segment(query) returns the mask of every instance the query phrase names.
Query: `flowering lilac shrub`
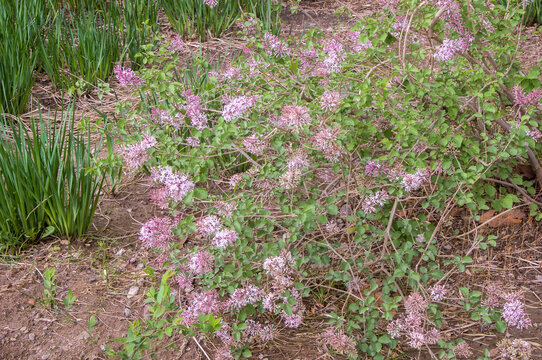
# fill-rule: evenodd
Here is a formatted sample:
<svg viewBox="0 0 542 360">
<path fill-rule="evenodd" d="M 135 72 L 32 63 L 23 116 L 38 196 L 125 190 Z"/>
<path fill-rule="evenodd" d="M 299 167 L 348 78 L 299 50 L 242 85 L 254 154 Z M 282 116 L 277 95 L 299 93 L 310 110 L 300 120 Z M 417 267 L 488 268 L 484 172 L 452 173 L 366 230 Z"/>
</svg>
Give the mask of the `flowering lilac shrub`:
<svg viewBox="0 0 542 360">
<path fill-rule="evenodd" d="M 523 330 L 532 325 L 521 291 L 477 291 L 474 284 L 459 285 L 454 277 L 476 266 L 476 256 L 497 244 L 494 234 L 477 237 L 467 230 L 444 226 L 451 208 L 463 207 L 477 217 L 481 211 L 511 209 L 516 202 L 530 201 L 532 214 L 540 217 L 538 207 L 531 197 L 542 177 L 526 181 L 512 171 L 516 164 L 529 163 L 537 170 L 539 145 L 530 135 L 539 129 L 535 117 L 540 108 L 540 83 L 536 68 L 528 75 L 519 71 L 517 60 L 508 56 L 517 46 L 509 33 L 522 19 L 497 5 L 491 10 L 478 1 L 468 5 L 454 0 L 438 0 L 410 7 L 407 2 L 387 1 L 380 19 L 365 19 L 347 33 L 326 37 L 316 28 L 295 41 L 251 29 L 245 40 L 243 55 L 212 76 L 203 88 L 192 88 L 176 80 L 174 69 L 178 64 L 166 46 L 145 53 L 148 69 L 141 71 L 141 99 L 154 99 L 138 103 L 130 125 L 144 135 L 122 148 L 128 165 L 151 168 L 151 184 L 161 186 L 153 196 L 160 206 L 170 211 L 170 218 L 150 220 L 141 231 L 144 245 L 155 249 L 158 257 L 151 262 L 158 269 L 167 269 L 159 290 L 153 289 L 149 301 L 161 306 L 154 293 L 171 294 L 170 312 L 156 312 L 162 327 L 191 336 L 207 334 L 220 345 L 215 358 L 248 358 L 257 344 L 272 342 L 278 332 L 312 326 L 314 317 L 329 323 L 322 331 L 322 346 L 329 351 L 356 358 L 386 359 L 393 352 L 424 351 L 434 358 L 466 358 L 474 354 L 485 360 L 490 350 L 476 353 L 462 335 L 460 319 L 472 319 L 467 331 L 503 333 L 508 327 Z M 444 238 L 466 239 L 464 247 L 445 250 Z M 312 305 L 321 293 L 338 300 L 319 309 Z M 126 345 L 125 356 L 132 357 L 135 350 Z M 138 340 L 151 344 L 150 336 Z"/>
</svg>

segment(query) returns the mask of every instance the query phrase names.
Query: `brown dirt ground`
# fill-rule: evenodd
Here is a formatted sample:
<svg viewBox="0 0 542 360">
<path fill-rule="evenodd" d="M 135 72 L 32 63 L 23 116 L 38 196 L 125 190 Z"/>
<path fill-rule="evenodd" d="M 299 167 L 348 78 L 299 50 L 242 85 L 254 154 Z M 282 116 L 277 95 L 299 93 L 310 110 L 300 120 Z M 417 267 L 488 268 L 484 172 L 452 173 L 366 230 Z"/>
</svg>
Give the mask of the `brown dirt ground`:
<svg viewBox="0 0 542 360">
<path fill-rule="evenodd" d="M 126 334 L 130 321 L 146 318 L 145 292 L 155 281 L 143 271 L 150 254 L 138 243 L 137 234 L 140 224 L 153 215 L 156 210 L 149 202 L 148 187 L 144 180 L 125 182 L 116 195 L 104 195 L 96 214 L 93 231 L 87 239 L 70 242 L 56 238 L 37 245 L 19 256 L 0 260 L 0 359 L 11 360 L 27 359 L 32 360 L 81 359 L 90 360 L 107 359 L 104 346 L 120 347 L 112 339 Z M 542 227 L 529 218 L 518 224 L 491 228 L 492 233 L 499 233 L 499 246 L 490 253 L 476 257 L 476 264 L 466 273 L 458 277 L 458 281 L 468 283 L 475 277 L 514 283 L 527 291 L 527 310 L 533 321 L 534 327 L 521 332 L 511 331 L 511 335 L 530 341 L 537 348 L 535 358 L 542 358 L 542 301 L 539 296 L 542 292 Z M 337 23 L 353 24 L 356 20 L 379 9 L 374 1 L 359 1 L 304 1 L 298 14 L 284 14 L 285 29 L 292 28 L 293 33 L 301 33 L 303 29 L 317 26 L 330 32 Z M 275 341 L 266 348 L 256 349 L 254 359 L 331 359 L 321 349 L 315 327 L 307 326 L 297 331 L 281 332 Z M 195 343 L 179 336 L 172 339 L 173 350 L 164 350 L 158 354 L 158 359 L 205 359 L 204 355 Z M 531 66 L 542 60 L 542 36 L 533 29 L 528 29 L 529 39 L 521 46 L 524 51 L 521 62 Z M 33 99 L 46 108 L 59 107 L 61 102 L 46 79 L 40 79 L 36 84 Z M 101 102 L 91 95 L 78 101 L 77 107 L 78 117 L 95 116 L 91 106 L 100 106 L 111 114 L 114 110 L 114 98 L 106 98 Z M 43 272 L 48 267 L 56 268 L 56 307 L 52 308 L 42 303 L 44 291 Z M 474 348 L 492 347 L 502 336 L 480 334 L 469 339 Z M 70 289 L 77 299 L 69 311 L 64 310 L 62 299 Z M 333 13 L 341 8 L 349 11 L 354 16 L 337 16 Z M 430 358 L 427 354 L 407 354 L 405 358 L 420 359 Z M 98 320 L 91 332 L 86 323 L 92 315 Z M 450 219 L 455 227 L 465 219 L 460 215 Z M 213 344 L 202 342 L 204 349 L 212 355 Z M 138 288 L 137 294 L 129 298 L 128 291 L 134 287 Z M 461 246 L 450 241 L 450 246 Z"/>
</svg>

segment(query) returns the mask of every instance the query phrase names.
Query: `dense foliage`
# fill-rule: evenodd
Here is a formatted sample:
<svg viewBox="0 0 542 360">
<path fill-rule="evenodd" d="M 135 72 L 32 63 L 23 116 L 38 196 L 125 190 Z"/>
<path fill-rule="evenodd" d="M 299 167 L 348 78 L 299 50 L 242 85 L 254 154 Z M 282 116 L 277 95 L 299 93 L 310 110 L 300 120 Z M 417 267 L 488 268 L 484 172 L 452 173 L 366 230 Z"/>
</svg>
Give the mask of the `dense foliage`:
<svg viewBox="0 0 542 360">
<path fill-rule="evenodd" d="M 158 251 L 151 267 L 168 269 L 157 288 L 148 291 L 149 317 L 145 322 L 134 321 L 117 357 L 134 359 L 153 352 L 164 337 L 179 332 L 191 336 L 206 334 L 223 345 L 213 358 L 250 358 L 253 344 L 269 342 L 281 328 L 297 328 L 325 318 L 329 325 L 321 340 L 333 352 L 356 358 L 388 359 L 409 351 L 424 351 L 434 358 L 463 358 L 473 354 L 464 332 L 504 332 L 509 327 L 524 329 L 532 325 L 523 305 L 522 293 L 495 283 L 456 282 L 457 276 L 476 264 L 475 256 L 498 244 L 498 238 L 448 224 L 450 211 L 461 206 L 474 221 L 487 208 L 500 212 L 528 205 L 532 215 L 540 219 L 539 202 L 532 198 L 542 181 L 538 159 L 540 133 L 538 119 L 542 94 L 539 67 L 521 71 L 517 58 L 523 9 L 478 1 L 439 1 L 385 1 L 380 18 L 365 18 L 349 31 L 327 36 L 316 28 L 288 40 L 261 30 L 256 19 L 243 22 L 244 54 L 219 72 L 210 72 L 204 87 L 193 88 L 178 79 L 179 52 L 186 51 L 179 39 L 148 47 L 144 54 L 148 67 L 137 74 L 123 68 L 118 80 L 141 94 L 135 112 L 128 112 L 133 104 L 119 104 L 119 110 L 127 115 L 127 126 L 118 130 L 133 133 L 126 145 L 119 149 L 127 167 L 150 175 L 151 199 L 169 215 L 149 219 L 140 230 L 142 244 Z M 481 360 L 496 355 L 528 359 L 531 344 L 516 338 L 476 354 Z M 515 172 L 516 165 L 531 164 L 538 179 L 525 179 Z M 445 249 L 440 239 L 460 239 L 462 246 Z M 327 305 L 321 313 L 313 303 L 325 298 Z M 467 330 L 459 319 L 472 319 Z"/>
</svg>

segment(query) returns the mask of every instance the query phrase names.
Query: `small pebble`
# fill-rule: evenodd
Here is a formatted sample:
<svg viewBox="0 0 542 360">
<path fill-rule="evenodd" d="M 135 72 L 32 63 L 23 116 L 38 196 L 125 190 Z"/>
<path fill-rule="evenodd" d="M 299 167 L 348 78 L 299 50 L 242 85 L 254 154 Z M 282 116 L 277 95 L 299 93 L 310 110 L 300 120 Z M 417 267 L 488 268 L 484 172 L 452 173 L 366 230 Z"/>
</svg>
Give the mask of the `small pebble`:
<svg viewBox="0 0 542 360">
<path fill-rule="evenodd" d="M 48 360 L 49 359 L 49 355 L 42 355 L 41 360 Z"/>
<path fill-rule="evenodd" d="M 5 335 L 4 334 L 0 334 L 0 340 L 4 339 L 5 337 Z"/>
<path fill-rule="evenodd" d="M 132 297 L 136 295 L 137 295 L 138 291 L 139 291 L 139 287 L 137 286 L 131 286 L 129 290 L 127 295 L 129 296 L 127 297 Z"/>
<path fill-rule="evenodd" d="M 25 332 L 27 328 L 23 326 L 23 327 L 20 328 L 21 333 L 22 332 Z"/>
<path fill-rule="evenodd" d="M 97 281 L 97 279 L 95 278 L 93 278 L 89 280 L 89 283 L 93 283 Z"/>
<path fill-rule="evenodd" d="M 129 308 L 125 308 L 124 311 L 125 318 L 126 317 L 130 317 L 132 314 L 131 310 Z"/>
<path fill-rule="evenodd" d="M 142 263 L 141 263 L 137 265 L 136 270 L 138 270 L 138 271 L 143 269 L 144 268 L 144 264 Z"/>
<path fill-rule="evenodd" d="M 30 341 L 34 341 L 35 339 L 35 335 L 34 333 L 30 333 L 28 336 Z"/>
</svg>

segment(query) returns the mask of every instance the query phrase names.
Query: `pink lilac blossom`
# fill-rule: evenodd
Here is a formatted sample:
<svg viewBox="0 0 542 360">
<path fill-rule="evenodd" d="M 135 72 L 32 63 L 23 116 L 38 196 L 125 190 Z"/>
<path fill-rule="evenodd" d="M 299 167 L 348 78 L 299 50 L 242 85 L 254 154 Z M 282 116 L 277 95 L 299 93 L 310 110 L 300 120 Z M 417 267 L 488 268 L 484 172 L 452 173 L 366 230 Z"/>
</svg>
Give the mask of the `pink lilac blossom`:
<svg viewBox="0 0 542 360">
<path fill-rule="evenodd" d="M 382 174 L 386 174 L 387 173 L 387 169 L 381 164 L 377 161 L 374 161 L 370 160 L 366 162 L 365 169 L 365 174 L 368 176 L 372 177 L 376 177 Z"/>
<path fill-rule="evenodd" d="M 171 52 L 182 52 L 184 49 L 184 43 L 180 35 L 176 34 L 171 37 L 171 39 L 167 49 Z"/>
<path fill-rule="evenodd" d="M 191 278 L 184 273 L 182 272 L 178 274 L 176 279 L 177 283 L 180 288 L 181 289 L 185 291 L 190 291 L 188 290 L 192 289 L 192 278 Z"/>
<path fill-rule="evenodd" d="M 147 134 L 143 134 L 143 140 L 130 145 L 121 146 L 120 149 L 121 154 L 129 168 L 136 169 L 140 168 L 143 164 L 149 157 L 147 150 L 157 145 L 156 139 L 152 136 Z"/>
<path fill-rule="evenodd" d="M 279 181 L 280 185 L 286 190 L 290 190 L 296 188 L 299 184 L 301 180 L 302 173 L 300 169 L 296 168 L 289 168 L 285 173 L 280 176 Z"/>
<path fill-rule="evenodd" d="M 223 218 L 232 218 L 233 214 L 237 209 L 237 205 L 234 201 L 230 203 L 222 201 L 217 201 L 215 205 L 216 208 L 219 216 Z"/>
<path fill-rule="evenodd" d="M 240 78 L 241 74 L 241 72 L 240 68 L 238 68 L 230 66 L 224 73 L 223 76 L 224 79 L 229 80 L 236 79 Z"/>
<path fill-rule="evenodd" d="M 334 111 L 339 107 L 341 100 L 341 98 L 340 93 L 327 90 L 323 93 L 323 94 L 320 99 L 320 104 L 323 110 L 331 112 Z"/>
<path fill-rule="evenodd" d="M 443 301 L 447 294 L 447 290 L 445 286 L 443 285 L 436 285 L 430 288 L 429 289 L 430 295 L 432 300 L 435 301 Z"/>
<path fill-rule="evenodd" d="M 162 110 L 158 108 L 154 107 L 151 110 L 151 120 L 156 123 L 162 125 L 171 125 L 175 128 L 178 129 L 179 127 L 179 123 L 175 121 L 173 117 L 169 114 L 168 110 Z"/>
<path fill-rule="evenodd" d="M 264 47 L 268 55 L 276 57 L 283 57 L 288 56 L 290 52 L 288 46 L 281 41 L 281 39 L 274 35 L 269 33 L 264 33 Z"/>
<path fill-rule="evenodd" d="M 235 188 L 236 186 L 240 184 L 243 179 L 243 174 L 241 173 L 237 173 L 239 174 L 235 174 L 230 177 L 228 182 L 231 188 Z"/>
<path fill-rule="evenodd" d="M 259 338 L 264 343 L 274 340 L 275 336 L 275 329 L 273 325 L 266 325 L 268 326 L 263 326 L 258 334 Z"/>
<path fill-rule="evenodd" d="M 238 238 L 238 233 L 233 230 L 228 229 L 224 229 L 215 233 L 211 244 L 218 248 L 224 249 L 225 248 L 229 245 L 235 242 Z"/>
<path fill-rule="evenodd" d="M 211 8 L 213 8 L 217 6 L 218 4 L 218 0 L 203 0 L 203 2 Z"/>
<path fill-rule="evenodd" d="M 285 326 L 289 328 L 298 328 L 302 323 L 302 314 L 297 313 L 293 313 L 289 315 L 284 312 L 281 314 L 283 318 Z"/>
<path fill-rule="evenodd" d="M 242 288 L 238 288 L 234 290 L 230 297 L 229 302 L 229 307 L 232 309 L 239 309 L 249 304 L 253 304 L 261 300 L 262 300 L 264 294 L 261 289 L 254 285 L 249 285 Z"/>
<path fill-rule="evenodd" d="M 440 333 L 436 328 L 432 327 L 427 315 L 426 310 L 429 303 L 420 293 L 415 292 L 410 295 L 405 302 L 405 313 L 395 320 L 388 324 L 387 330 L 392 338 L 398 338 L 402 336 L 406 337 L 409 345 L 413 348 L 418 349 L 425 345 L 435 344 L 440 338 Z"/>
<path fill-rule="evenodd" d="M 192 182 L 186 174 L 174 171 L 171 167 L 168 166 L 164 167 L 153 168 L 151 171 L 151 180 L 159 183 L 163 185 L 167 188 L 167 197 L 174 201 L 178 202 L 183 200 L 188 193 L 193 190 L 194 186 L 194 182 Z"/>
<path fill-rule="evenodd" d="M 337 162 L 341 154 L 341 149 L 336 143 L 337 138 L 340 134 L 341 130 L 338 126 L 333 128 L 323 128 L 312 137 L 311 142 L 317 149 L 321 151 L 325 159 L 331 162 Z"/>
<path fill-rule="evenodd" d="M 420 188 L 427 179 L 428 175 L 426 171 L 418 170 L 416 173 L 412 174 L 404 174 L 402 180 L 401 184 L 405 189 L 408 192 L 414 191 Z"/>
<path fill-rule="evenodd" d="M 310 164 L 307 153 L 303 150 L 297 150 L 289 159 L 287 165 L 288 169 L 301 169 L 310 167 Z"/>
<path fill-rule="evenodd" d="M 503 297 L 506 301 L 503 306 L 502 315 L 504 319 L 509 325 L 517 328 L 520 330 L 530 327 L 532 324 L 530 319 L 525 312 L 525 308 L 524 304 L 522 300 L 523 296 L 520 292 L 515 292 L 517 293 L 512 293 L 503 295 Z"/>
<path fill-rule="evenodd" d="M 457 54 L 466 50 L 470 45 L 473 39 L 469 37 L 463 37 L 456 39 L 444 39 L 442 43 L 438 48 L 434 56 L 437 60 L 447 62 L 453 59 Z"/>
<path fill-rule="evenodd" d="M 221 309 L 222 305 L 218 298 L 218 294 L 216 290 L 207 290 L 199 292 L 192 292 L 189 296 L 188 305 L 183 312 L 181 323 L 186 326 L 190 326 L 197 322 L 200 315 L 206 315 L 214 313 L 218 313 Z"/>
<path fill-rule="evenodd" d="M 541 138 L 542 138 L 542 133 L 539 129 L 535 128 L 534 129 L 526 131 L 526 135 L 531 138 L 536 142 Z"/>
<path fill-rule="evenodd" d="M 178 224 L 174 220 L 168 217 L 156 217 L 149 220 L 140 228 L 139 237 L 140 241 L 148 248 L 155 248 L 163 250 L 167 249 L 169 247 L 169 243 L 174 240 L 174 233 L 170 230 Z"/>
<path fill-rule="evenodd" d="M 362 210 L 367 213 L 373 213 L 376 211 L 376 207 L 379 206 L 383 206 L 385 203 L 389 198 L 388 194 L 385 190 L 381 190 L 365 197 L 362 203 Z"/>
<path fill-rule="evenodd" d="M 220 230 L 222 226 L 220 221 L 218 217 L 213 215 L 209 215 L 201 218 L 196 222 L 196 226 L 198 233 L 202 236 L 208 236 L 212 235 L 216 233 Z"/>
<path fill-rule="evenodd" d="M 198 130 L 202 130 L 207 128 L 208 118 L 204 111 L 203 107 L 201 105 L 201 100 L 200 96 L 193 94 L 190 90 L 186 90 L 181 94 L 185 97 L 186 103 L 185 107 L 186 115 L 190 120 L 192 126 Z"/>
<path fill-rule="evenodd" d="M 250 153 L 255 155 L 259 155 L 262 154 L 265 149 L 266 145 L 264 140 L 261 140 L 259 136 L 254 133 L 253 134 L 243 139 L 243 146 L 245 147 L 246 151 Z"/>
<path fill-rule="evenodd" d="M 169 191 L 167 187 L 161 187 L 157 189 L 151 189 L 150 196 L 151 201 L 157 206 L 161 208 L 162 209 L 168 209 L 169 205 Z"/>
<path fill-rule="evenodd" d="M 527 95 L 522 88 L 518 86 L 514 86 L 513 88 L 514 104 L 520 106 L 535 105 L 539 105 L 542 98 L 542 88 L 538 88 L 533 90 Z"/>
<path fill-rule="evenodd" d="M 464 358 L 468 359 L 469 358 L 473 355 L 473 353 L 470 346 L 466 343 L 462 342 L 457 344 L 453 350 L 453 354 L 458 358 Z"/>
<path fill-rule="evenodd" d="M 133 70 L 129 68 L 125 68 L 119 65 L 116 65 L 113 70 L 116 77 L 119 83 L 122 87 L 133 86 L 131 85 L 137 86 L 141 85 L 143 81 L 139 76 L 137 76 Z"/>
<path fill-rule="evenodd" d="M 326 55 L 322 62 L 322 71 L 327 74 L 339 72 L 346 57 L 344 51 L 343 46 L 338 39 L 333 38 L 324 45 L 324 51 Z"/>
<path fill-rule="evenodd" d="M 193 273 L 197 275 L 201 275 L 213 270 L 214 266 L 214 259 L 213 255 L 206 251 L 197 251 L 188 259 L 187 266 L 189 270 Z"/>
<path fill-rule="evenodd" d="M 365 42 L 361 42 L 361 41 L 355 44 L 353 49 L 354 49 L 355 52 L 358 53 L 364 52 L 369 49 L 372 48 L 373 45 L 371 41 L 369 40 Z"/>
<path fill-rule="evenodd" d="M 500 282 L 491 282 L 485 286 L 485 293 L 488 297 L 482 301 L 482 304 L 487 307 L 492 308 L 499 306 L 499 297 L 503 294 L 502 285 Z"/>
<path fill-rule="evenodd" d="M 225 104 L 223 112 L 223 117 L 226 122 L 230 122 L 241 117 L 251 108 L 252 108 L 259 99 L 259 96 L 253 96 L 249 97 L 245 96 L 240 96 L 228 100 Z"/>
<path fill-rule="evenodd" d="M 294 132 L 298 132 L 302 127 L 311 123 L 311 118 L 307 108 L 304 106 L 289 105 L 285 105 L 282 110 L 282 114 L 277 120 L 277 126 L 281 128 L 291 128 Z"/>
<path fill-rule="evenodd" d="M 199 147 L 200 145 L 200 139 L 195 137 L 187 137 L 186 140 L 187 144 L 192 147 Z"/>
<path fill-rule="evenodd" d="M 346 335 L 342 329 L 337 331 L 333 328 L 329 328 L 321 334 L 321 338 L 325 343 L 326 345 L 330 346 L 333 350 L 342 355 L 346 355 L 352 357 L 357 357 L 356 343 L 353 339 Z"/>
</svg>

